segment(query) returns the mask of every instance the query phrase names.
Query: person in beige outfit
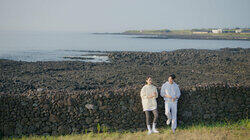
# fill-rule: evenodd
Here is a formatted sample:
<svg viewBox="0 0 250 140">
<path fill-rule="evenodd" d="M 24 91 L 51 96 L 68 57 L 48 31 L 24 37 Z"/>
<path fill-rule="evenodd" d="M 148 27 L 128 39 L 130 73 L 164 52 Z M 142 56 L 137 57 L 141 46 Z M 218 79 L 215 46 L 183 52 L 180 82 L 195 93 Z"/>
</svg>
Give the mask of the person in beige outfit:
<svg viewBox="0 0 250 140">
<path fill-rule="evenodd" d="M 159 133 L 156 129 L 156 122 L 158 118 L 157 103 L 156 99 L 158 96 L 157 88 L 153 85 L 152 86 L 152 81 L 151 77 L 148 77 L 146 81 L 147 83 L 141 90 L 140 94 L 142 101 L 143 111 L 145 112 L 146 116 L 146 123 L 148 131 L 148 134 L 155 133 Z M 152 111 L 154 115 L 153 123 L 152 128 L 153 129 L 151 129 L 149 121 L 150 117 L 150 112 Z"/>
</svg>

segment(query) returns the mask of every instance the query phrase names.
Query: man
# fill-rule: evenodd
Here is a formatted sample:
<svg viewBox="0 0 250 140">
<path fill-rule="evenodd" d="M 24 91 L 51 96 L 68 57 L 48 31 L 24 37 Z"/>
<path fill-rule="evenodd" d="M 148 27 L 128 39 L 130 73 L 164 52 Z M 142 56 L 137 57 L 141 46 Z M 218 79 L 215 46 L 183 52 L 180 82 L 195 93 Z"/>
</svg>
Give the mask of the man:
<svg viewBox="0 0 250 140">
<path fill-rule="evenodd" d="M 180 90 L 178 85 L 174 82 L 175 76 L 174 74 L 171 74 L 168 79 L 168 82 L 164 83 L 161 88 L 161 95 L 164 99 L 165 101 L 165 113 L 168 119 L 166 122 L 168 126 L 172 121 L 171 127 L 174 134 L 177 126 L 177 103 L 178 99 L 180 96 L 181 95 Z"/>
</svg>

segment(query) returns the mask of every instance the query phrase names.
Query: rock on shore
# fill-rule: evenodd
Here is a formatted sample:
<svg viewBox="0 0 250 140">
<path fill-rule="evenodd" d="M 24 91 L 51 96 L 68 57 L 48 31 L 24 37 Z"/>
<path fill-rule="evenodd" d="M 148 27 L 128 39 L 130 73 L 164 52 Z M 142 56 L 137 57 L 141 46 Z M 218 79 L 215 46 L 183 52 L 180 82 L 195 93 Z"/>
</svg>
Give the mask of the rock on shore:
<svg viewBox="0 0 250 140">
<path fill-rule="evenodd" d="M 46 134 L 54 135 L 76 133 L 87 131 L 97 131 L 98 124 L 110 130 L 129 130 L 133 131 L 145 128 L 145 116 L 142 110 L 141 100 L 139 94 L 140 90 L 145 83 L 145 77 L 151 75 L 159 91 L 162 84 L 166 81 L 169 74 L 174 73 L 177 75 L 176 81 L 181 87 L 182 95 L 179 101 L 178 109 L 178 123 L 187 125 L 199 122 L 213 122 L 227 120 L 236 121 L 249 116 L 249 99 L 250 95 L 249 88 L 250 82 L 249 69 L 250 49 L 226 49 L 217 50 L 180 50 L 169 52 L 108 52 L 109 59 L 110 63 L 95 63 L 75 61 L 51 62 L 27 62 L 4 60 L 0 60 L 0 125 L 2 126 L 0 130 L 1 135 L 9 136 L 13 135 Z M 158 99 L 159 121 L 159 126 L 163 126 L 165 121 L 163 100 L 160 96 Z"/>
</svg>

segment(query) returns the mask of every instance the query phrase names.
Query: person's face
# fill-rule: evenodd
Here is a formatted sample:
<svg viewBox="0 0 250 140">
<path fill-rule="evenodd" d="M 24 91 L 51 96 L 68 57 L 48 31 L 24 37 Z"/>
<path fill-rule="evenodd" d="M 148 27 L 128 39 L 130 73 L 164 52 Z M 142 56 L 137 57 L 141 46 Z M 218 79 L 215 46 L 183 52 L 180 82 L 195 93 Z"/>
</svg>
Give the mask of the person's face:
<svg viewBox="0 0 250 140">
<path fill-rule="evenodd" d="M 173 81 L 172 77 L 169 77 L 168 80 L 169 83 L 173 83 Z"/>
<path fill-rule="evenodd" d="M 147 84 L 152 84 L 152 80 L 153 79 L 149 78 L 146 80 Z"/>
</svg>

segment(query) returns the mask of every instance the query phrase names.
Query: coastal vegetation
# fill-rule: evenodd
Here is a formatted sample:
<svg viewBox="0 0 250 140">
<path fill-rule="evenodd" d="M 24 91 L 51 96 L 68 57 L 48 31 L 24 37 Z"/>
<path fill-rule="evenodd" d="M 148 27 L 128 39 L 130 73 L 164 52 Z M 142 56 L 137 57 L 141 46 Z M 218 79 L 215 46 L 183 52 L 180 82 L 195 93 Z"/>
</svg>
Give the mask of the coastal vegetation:
<svg viewBox="0 0 250 140">
<path fill-rule="evenodd" d="M 171 30 L 167 29 L 159 30 L 131 30 L 120 33 L 120 34 L 129 35 L 145 35 L 138 38 L 145 38 L 164 39 L 204 39 L 223 40 L 250 40 L 250 30 L 249 28 L 245 28 L 239 29 L 241 28 L 237 28 L 233 29 L 202 29 L 182 30 Z"/>
<path fill-rule="evenodd" d="M 148 135 L 147 136 L 146 131 L 128 132 L 130 131 L 116 132 L 110 132 L 92 133 L 94 132 L 86 133 L 84 132 L 80 134 L 76 134 L 57 136 L 51 136 L 47 135 L 41 136 L 28 136 L 14 137 L 8 138 L 6 137 L 3 139 L 21 140 L 25 139 L 36 140 L 44 139 L 49 140 L 77 140 L 81 139 L 85 140 L 100 140 L 98 139 L 107 140 L 118 140 L 116 139 L 125 140 L 132 140 L 136 139 L 143 140 L 150 140 L 154 139 L 155 140 L 169 139 L 202 140 L 208 140 L 212 139 L 216 140 L 227 139 L 232 139 L 247 140 L 250 136 L 250 123 L 249 119 L 245 119 L 247 120 L 241 120 L 235 123 L 226 122 L 224 123 L 219 123 L 210 125 L 202 124 L 190 126 L 179 126 L 175 134 L 171 134 L 171 129 L 168 127 L 163 128 L 159 129 L 160 133 L 156 134 Z"/>
</svg>

